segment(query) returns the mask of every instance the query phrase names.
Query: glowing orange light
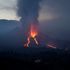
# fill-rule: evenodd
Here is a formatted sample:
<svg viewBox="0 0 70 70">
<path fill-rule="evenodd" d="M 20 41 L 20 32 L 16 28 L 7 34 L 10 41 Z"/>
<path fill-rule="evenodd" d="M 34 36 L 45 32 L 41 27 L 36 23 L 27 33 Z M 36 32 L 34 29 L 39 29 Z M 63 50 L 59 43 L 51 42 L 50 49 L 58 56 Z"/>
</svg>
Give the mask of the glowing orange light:
<svg viewBox="0 0 70 70">
<path fill-rule="evenodd" d="M 27 43 L 23 45 L 25 46 L 23 47 L 28 47 L 30 43 L 30 38 L 34 38 L 33 39 L 38 46 L 38 42 L 36 38 L 36 37 L 38 34 L 38 30 L 36 25 L 35 24 L 31 24 L 30 28 L 29 35 L 27 39 Z"/>
<path fill-rule="evenodd" d="M 31 23 L 30 35 L 33 39 L 34 38 L 38 35 L 37 26 L 32 24 Z"/>
<path fill-rule="evenodd" d="M 30 42 L 30 38 L 28 36 L 27 41 L 26 45 L 25 43 L 24 46 L 26 48 L 29 46 Z"/>
</svg>

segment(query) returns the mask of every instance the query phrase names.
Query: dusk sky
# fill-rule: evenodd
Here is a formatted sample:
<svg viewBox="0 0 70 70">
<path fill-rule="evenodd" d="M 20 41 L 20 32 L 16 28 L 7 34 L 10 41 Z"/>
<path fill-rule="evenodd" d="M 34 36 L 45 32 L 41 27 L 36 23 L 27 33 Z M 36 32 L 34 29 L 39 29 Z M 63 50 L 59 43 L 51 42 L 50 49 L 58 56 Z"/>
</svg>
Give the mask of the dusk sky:
<svg viewBox="0 0 70 70">
<path fill-rule="evenodd" d="M 41 0 L 43 1 L 39 2 L 39 5 L 40 7 L 38 19 L 41 25 L 42 25 L 42 29 L 48 31 L 49 33 L 48 34 L 53 37 L 58 37 L 59 39 L 60 35 L 61 37 L 65 38 L 66 36 L 69 37 L 70 35 L 70 0 Z M 0 0 L 0 19 L 16 20 L 20 20 L 21 16 L 19 16 L 17 12 L 18 12 L 18 4 L 17 6 L 18 0 Z M 47 23 L 49 21 L 52 23 Z M 61 36 L 63 33 L 64 36 Z"/>
<path fill-rule="evenodd" d="M 55 19 L 61 17 L 68 18 L 69 20 L 70 17 L 70 13 L 69 15 L 70 10 L 69 6 L 70 8 L 70 1 L 68 0 L 58 0 L 60 1 L 56 0 L 43 0 L 40 2 L 40 6 L 41 8 L 39 12 L 39 20 L 48 20 Z M 0 19 L 15 19 L 16 20 L 20 18 L 17 16 L 17 8 L 18 10 L 17 4 L 17 0 L 0 0 Z"/>
<path fill-rule="evenodd" d="M 15 19 L 16 20 L 20 18 L 17 16 L 17 8 L 18 10 L 17 4 L 17 0 L 0 0 L 0 19 L 9 19 L 14 20 Z M 53 0 L 48 1 L 50 0 L 43 0 L 40 4 L 41 10 L 39 12 L 39 20 L 49 20 L 60 17 L 57 15 L 59 14 L 56 15 L 55 11 L 56 9 L 54 5 L 52 6 L 51 7 L 51 2 L 53 5 L 54 1 L 55 0 L 51 1 Z M 58 4 L 58 2 L 54 3 L 57 4 Z M 57 7 L 59 7 L 58 5 Z"/>
</svg>

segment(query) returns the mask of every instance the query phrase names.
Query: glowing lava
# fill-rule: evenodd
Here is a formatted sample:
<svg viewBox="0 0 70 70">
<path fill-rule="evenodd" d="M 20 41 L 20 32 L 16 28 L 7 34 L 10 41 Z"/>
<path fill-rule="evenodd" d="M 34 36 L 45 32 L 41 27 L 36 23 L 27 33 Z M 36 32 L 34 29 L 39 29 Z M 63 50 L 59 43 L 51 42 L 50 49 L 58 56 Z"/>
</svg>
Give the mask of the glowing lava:
<svg viewBox="0 0 70 70">
<path fill-rule="evenodd" d="M 46 45 L 50 48 L 52 48 L 56 49 L 56 45 L 54 43 L 50 43 Z"/>
<path fill-rule="evenodd" d="M 38 30 L 37 25 L 33 24 L 31 24 L 30 28 L 29 35 L 27 39 L 27 43 L 25 44 L 24 45 L 25 49 L 26 48 L 28 47 L 30 43 L 30 39 L 32 38 L 38 46 L 38 42 L 36 38 L 36 37 L 38 34 Z"/>
<path fill-rule="evenodd" d="M 53 48 L 56 49 L 56 47 L 49 44 L 47 45 L 49 48 Z"/>
</svg>

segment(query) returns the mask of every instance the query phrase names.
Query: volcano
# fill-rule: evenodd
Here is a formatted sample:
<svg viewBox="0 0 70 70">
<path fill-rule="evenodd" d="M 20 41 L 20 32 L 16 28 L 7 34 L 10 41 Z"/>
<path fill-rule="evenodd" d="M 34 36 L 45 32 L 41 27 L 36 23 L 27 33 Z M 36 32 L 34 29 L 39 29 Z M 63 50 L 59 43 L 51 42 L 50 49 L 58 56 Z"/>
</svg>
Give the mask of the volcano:
<svg viewBox="0 0 70 70">
<path fill-rule="evenodd" d="M 33 39 L 35 42 L 37 46 L 39 44 L 36 38 L 36 37 L 38 34 L 38 26 L 35 24 L 31 24 L 29 30 L 28 34 L 27 43 L 23 45 L 25 46 L 23 47 L 29 47 L 30 41 L 31 43 L 30 39 Z"/>
</svg>

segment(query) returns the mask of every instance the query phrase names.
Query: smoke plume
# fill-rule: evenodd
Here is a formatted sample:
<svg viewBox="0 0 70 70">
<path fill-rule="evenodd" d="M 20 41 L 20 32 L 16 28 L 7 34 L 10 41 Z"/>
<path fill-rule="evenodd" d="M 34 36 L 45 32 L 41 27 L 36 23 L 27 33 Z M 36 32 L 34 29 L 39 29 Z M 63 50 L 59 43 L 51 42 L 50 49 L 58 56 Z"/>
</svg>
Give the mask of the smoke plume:
<svg viewBox="0 0 70 70">
<path fill-rule="evenodd" d="M 26 24 L 28 20 L 28 24 L 29 22 L 36 21 L 37 21 L 39 9 L 40 9 L 39 4 L 39 2 L 42 0 L 18 0 L 18 14 L 21 18 L 21 22 L 22 21 L 24 20 L 24 24 Z"/>
<path fill-rule="evenodd" d="M 18 16 L 22 17 L 21 18 L 21 20 L 20 20 L 22 24 L 23 28 L 23 32 L 25 33 L 28 32 L 28 28 L 30 24 L 34 24 L 38 23 L 38 16 L 40 7 L 39 4 L 41 1 L 42 0 L 18 0 Z"/>
</svg>

